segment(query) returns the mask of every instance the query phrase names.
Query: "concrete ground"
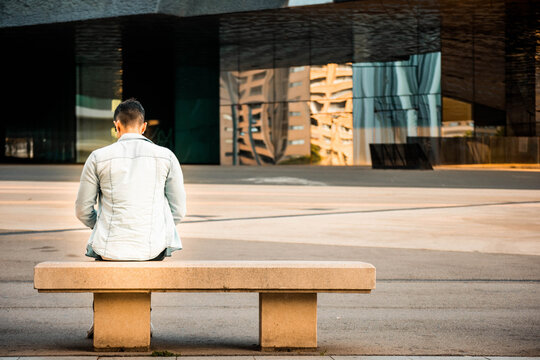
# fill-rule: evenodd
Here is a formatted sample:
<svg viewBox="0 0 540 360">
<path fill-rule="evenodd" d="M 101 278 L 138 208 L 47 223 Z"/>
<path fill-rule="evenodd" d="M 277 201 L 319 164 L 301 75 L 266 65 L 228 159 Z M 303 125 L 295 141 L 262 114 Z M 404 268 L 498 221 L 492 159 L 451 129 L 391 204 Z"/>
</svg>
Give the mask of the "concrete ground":
<svg viewBox="0 0 540 360">
<path fill-rule="evenodd" d="M 364 168 L 281 167 L 259 168 L 184 167 L 188 194 L 188 216 L 179 228 L 185 248 L 166 261 L 181 261 L 185 259 L 261 259 L 358 260 L 373 263 L 377 268 L 377 289 L 370 295 L 342 294 L 320 294 L 318 315 L 319 350 L 301 355 L 431 355 L 540 356 L 540 172 L 465 170 L 408 171 L 377 171 Z M 0 166 L 0 279 L 0 356 L 47 355 L 93 355 L 91 341 L 83 337 L 92 320 L 91 294 L 38 294 L 32 287 L 32 270 L 36 263 L 49 260 L 84 260 L 83 251 L 89 234 L 72 215 L 80 166 Z M 155 327 L 152 348 L 187 355 L 261 355 L 256 348 L 258 333 L 257 294 L 153 294 L 153 296 L 152 320 Z"/>
<path fill-rule="evenodd" d="M 429 357 L 417 356 L 349 356 L 331 356 L 319 355 L 317 356 L 301 356 L 300 359 L 305 360 L 532 360 L 538 358 L 532 357 L 466 357 L 462 356 L 458 357 L 444 356 Z M 283 360 L 298 359 L 298 356 L 293 355 L 283 356 L 285 355 L 247 356 L 185 356 L 177 354 L 171 354 L 167 356 L 129 356 L 129 360 L 150 360 L 163 359 L 170 360 L 174 359 L 187 360 Z M 67 357 L 57 356 L 50 356 L 28 357 L 0 357 L 0 360 L 99 360 L 121 360 L 125 358 L 124 356 L 71 356 Z"/>
<path fill-rule="evenodd" d="M 346 356 L 329 356 L 321 355 L 315 356 L 301 356 L 300 359 L 305 360 L 529 360 L 538 359 L 535 357 L 491 357 L 439 356 L 432 357 L 416 356 Z M 184 356 L 180 354 L 171 354 L 167 356 L 158 356 L 154 355 L 148 356 L 129 356 L 129 360 L 150 360 L 163 359 L 170 360 L 174 359 L 185 360 L 283 360 L 298 359 L 299 357 L 295 355 L 276 355 L 254 356 Z M 99 360 L 119 360 L 126 358 L 123 356 L 70 356 L 66 357 L 60 356 L 50 356 L 28 357 L 0 357 L 0 360 Z"/>
<path fill-rule="evenodd" d="M 326 185 L 330 186 L 395 187 L 475 188 L 498 189 L 533 189 L 540 190 L 540 169 L 520 168 L 511 167 L 516 165 L 482 168 L 475 166 L 462 167 L 458 169 L 454 166 L 441 167 L 435 171 L 395 170 L 374 170 L 368 167 L 353 167 L 339 166 L 333 167 L 290 165 L 277 167 L 273 166 L 191 166 L 182 166 L 186 183 L 199 184 L 255 184 Z M 78 181 L 83 165 L 0 165 L 0 181 Z"/>
</svg>

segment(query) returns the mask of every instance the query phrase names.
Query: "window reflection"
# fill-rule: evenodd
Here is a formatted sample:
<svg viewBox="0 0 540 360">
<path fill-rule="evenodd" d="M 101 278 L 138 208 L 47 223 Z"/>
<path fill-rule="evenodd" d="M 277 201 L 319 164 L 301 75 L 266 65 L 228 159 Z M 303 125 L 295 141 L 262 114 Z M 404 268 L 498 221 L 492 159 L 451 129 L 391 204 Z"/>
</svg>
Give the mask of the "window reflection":
<svg viewBox="0 0 540 360">
<path fill-rule="evenodd" d="M 356 135 L 354 143 L 356 163 L 361 164 L 370 164 L 369 143 L 406 143 L 409 137 L 429 136 L 439 136 L 441 123 L 440 74 L 440 52 L 412 56 L 406 61 L 366 64 L 353 64 L 354 75 L 354 130 Z"/>
<path fill-rule="evenodd" d="M 291 67 L 286 71 L 282 69 L 264 69 L 225 73 L 222 77 L 222 85 L 233 80 L 236 84 L 230 87 L 222 86 L 222 90 L 236 86 L 239 90 L 238 104 L 222 107 L 221 113 L 222 129 L 222 163 L 254 165 L 300 163 L 308 163 L 324 165 L 347 165 L 370 164 L 369 143 L 406 143 L 409 137 L 437 137 L 441 131 L 440 52 L 413 56 L 408 59 L 391 62 L 333 64 L 310 66 L 306 65 Z M 275 102 L 276 97 L 287 101 Z M 307 97 L 309 101 L 301 101 Z"/>
<path fill-rule="evenodd" d="M 269 13 L 259 17 L 256 24 L 252 22 L 248 14 L 231 16 L 222 20 L 220 34 L 222 43 L 221 60 L 221 110 L 222 164 L 251 164 L 255 165 L 307 163 L 325 165 L 367 165 L 371 164 L 369 143 L 405 143 L 412 137 L 441 136 L 441 58 L 437 41 L 440 37 L 436 9 L 427 4 L 410 8 L 383 3 L 363 4 L 357 3 L 337 6 L 333 9 L 321 7 L 307 14 L 293 11 L 285 13 Z M 399 26 L 395 26 L 395 18 L 389 19 L 389 12 L 400 18 Z"/>
<path fill-rule="evenodd" d="M 5 157 L 11 157 L 21 159 L 30 159 L 34 157 L 34 147 L 33 138 L 27 137 L 5 137 Z"/>
<path fill-rule="evenodd" d="M 113 123 L 113 111 L 121 101 L 122 95 L 122 71 L 121 32 L 119 26 L 115 24 L 105 24 L 98 23 L 90 25 L 80 25 L 76 27 L 76 61 L 76 162 L 84 162 L 93 150 L 110 144 L 116 141 L 115 129 Z"/>
<path fill-rule="evenodd" d="M 111 144 L 116 141 L 116 135 L 114 126 L 112 122 L 114 108 L 120 103 L 120 99 L 110 99 L 87 96 L 78 94 L 76 100 L 77 136 L 77 162 L 84 162 L 93 150 Z"/>
<path fill-rule="evenodd" d="M 222 72 L 220 90 L 222 99 L 235 99 L 230 94 L 232 89 L 238 89 L 238 96 L 235 104 L 221 107 L 221 147 L 221 164 L 236 164 L 255 165 L 276 164 L 284 162 L 294 162 L 301 158 L 303 162 L 309 161 L 310 148 L 309 139 L 309 110 L 307 101 L 286 101 L 293 100 L 309 99 L 309 67 L 297 67 L 292 69 L 286 68 Z"/>
<path fill-rule="evenodd" d="M 470 103 L 447 97 L 443 97 L 443 111 L 444 121 L 442 122 L 441 135 L 443 137 L 453 137 L 472 136 L 474 129 L 474 123 L 472 119 L 472 104 Z"/>
<path fill-rule="evenodd" d="M 353 165 L 353 137 L 352 128 L 353 117 L 352 94 L 353 84 L 351 64 L 329 64 L 325 66 L 312 67 L 310 73 L 311 105 L 311 142 L 318 153 L 320 165 Z"/>
</svg>

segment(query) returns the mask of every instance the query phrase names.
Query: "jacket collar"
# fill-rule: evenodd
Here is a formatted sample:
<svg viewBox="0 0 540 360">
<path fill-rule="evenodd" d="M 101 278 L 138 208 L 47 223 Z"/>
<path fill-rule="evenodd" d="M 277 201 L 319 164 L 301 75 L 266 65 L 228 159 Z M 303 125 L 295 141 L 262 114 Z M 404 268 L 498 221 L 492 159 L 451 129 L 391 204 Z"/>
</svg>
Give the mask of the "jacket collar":
<svg viewBox="0 0 540 360">
<path fill-rule="evenodd" d="M 153 143 L 152 141 L 140 134 L 134 133 L 124 133 L 118 140 L 118 141 L 137 140 L 145 140 L 150 142 Z"/>
</svg>

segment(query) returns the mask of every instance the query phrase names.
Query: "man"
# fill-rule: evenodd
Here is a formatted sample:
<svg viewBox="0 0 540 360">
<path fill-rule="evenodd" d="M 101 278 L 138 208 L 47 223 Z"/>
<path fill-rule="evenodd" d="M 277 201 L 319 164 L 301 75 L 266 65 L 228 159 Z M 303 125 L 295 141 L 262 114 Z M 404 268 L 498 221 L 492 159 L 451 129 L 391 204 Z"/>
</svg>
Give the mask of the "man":
<svg viewBox="0 0 540 360">
<path fill-rule="evenodd" d="M 82 172 L 76 203 L 76 215 L 82 223 L 93 230 L 87 244 L 86 255 L 101 260 L 137 261 L 160 260 L 182 247 L 175 225 L 180 223 L 186 212 L 186 199 L 181 168 L 176 156 L 168 149 L 154 144 L 142 135 L 146 129 L 145 112 L 141 104 L 132 98 L 119 104 L 114 113 L 114 122 L 117 132 L 118 142 L 92 152 L 86 162 Z"/>
</svg>

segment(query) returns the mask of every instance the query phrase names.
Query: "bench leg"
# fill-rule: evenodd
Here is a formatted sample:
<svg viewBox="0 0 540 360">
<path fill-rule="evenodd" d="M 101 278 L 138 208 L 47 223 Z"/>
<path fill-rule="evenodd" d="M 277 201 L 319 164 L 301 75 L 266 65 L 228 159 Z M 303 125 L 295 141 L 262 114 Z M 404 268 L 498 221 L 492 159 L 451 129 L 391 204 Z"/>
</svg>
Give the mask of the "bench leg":
<svg viewBox="0 0 540 360">
<path fill-rule="evenodd" d="M 110 351 L 123 350 L 148 351 L 150 346 L 150 317 L 151 293 L 94 293 L 94 349 L 102 351 L 105 350 Z"/>
<path fill-rule="evenodd" d="M 278 348 L 308 348 L 313 349 L 317 347 L 317 293 L 259 293 L 259 333 L 260 345 L 262 350 L 272 350 Z"/>
</svg>

